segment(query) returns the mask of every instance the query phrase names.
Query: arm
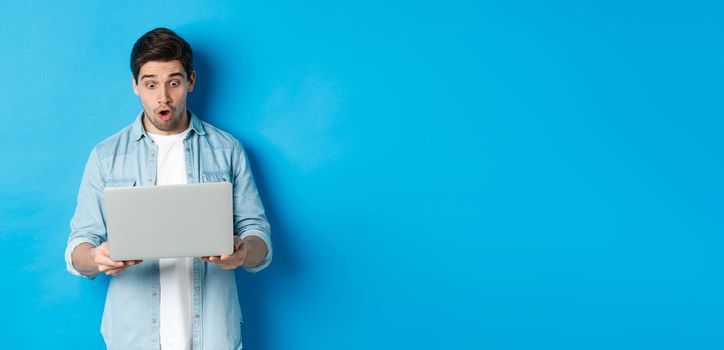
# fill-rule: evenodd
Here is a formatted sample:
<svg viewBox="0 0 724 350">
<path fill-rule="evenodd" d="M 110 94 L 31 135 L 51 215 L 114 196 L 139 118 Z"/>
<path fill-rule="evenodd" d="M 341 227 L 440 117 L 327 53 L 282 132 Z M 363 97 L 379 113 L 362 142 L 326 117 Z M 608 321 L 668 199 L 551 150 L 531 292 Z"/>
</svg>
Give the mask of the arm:
<svg viewBox="0 0 724 350">
<path fill-rule="evenodd" d="M 270 227 L 252 175 L 248 160 L 240 144 L 237 143 L 232 164 L 232 171 L 234 219 L 234 239 L 235 251 L 231 256 L 208 257 L 203 260 L 214 263 L 223 268 L 233 268 L 241 266 L 252 272 L 258 272 L 270 264 L 272 256 L 272 248 L 270 238 Z"/>
<path fill-rule="evenodd" d="M 73 267 L 76 271 L 85 276 L 94 277 L 99 271 L 98 266 L 95 262 L 95 260 L 92 250 L 96 247 L 89 243 L 81 243 L 73 250 L 72 255 L 72 261 Z"/>
<path fill-rule="evenodd" d="M 100 168 L 97 149 L 93 148 L 85 168 L 78 195 L 76 210 L 71 221 L 71 232 L 69 236 L 65 254 L 66 266 L 68 271 L 76 275 L 92 278 L 99 272 L 103 272 L 109 275 L 116 275 L 121 272 L 127 267 L 138 263 L 141 261 L 115 262 L 108 257 L 108 244 L 104 243 L 107 238 L 102 205 L 102 195 L 105 184 L 104 176 Z"/>
<path fill-rule="evenodd" d="M 100 246 L 106 239 L 105 221 L 103 217 L 101 195 L 105 184 L 104 177 L 101 173 L 97 149 L 93 148 L 85 168 L 78 193 L 76 209 L 70 224 L 71 229 L 66 248 L 65 257 L 67 270 L 73 274 L 92 278 L 97 272 L 97 267 L 95 270 L 87 264 L 78 264 L 74 260 L 78 258 L 82 258 L 88 254 L 83 254 L 85 247 L 76 253 L 76 248 L 84 244 L 91 247 Z M 77 265 L 81 270 L 76 270 Z"/>
</svg>

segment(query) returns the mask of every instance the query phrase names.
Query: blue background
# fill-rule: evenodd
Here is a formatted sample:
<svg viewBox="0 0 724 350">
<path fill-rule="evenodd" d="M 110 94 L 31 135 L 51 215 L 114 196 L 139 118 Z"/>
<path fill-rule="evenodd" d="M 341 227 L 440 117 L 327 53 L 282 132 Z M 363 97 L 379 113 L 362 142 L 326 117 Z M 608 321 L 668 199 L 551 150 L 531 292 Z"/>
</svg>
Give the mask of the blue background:
<svg viewBox="0 0 724 350">
<path fill-rule="evenodd" d="M 0 160 L 0 279 L 0 348 L 102 349 L 99 329 L 107 279 L 83 280 L 66 273 L 63 255 L 82 171 L 92 146 L 132 122 L 141 105 L 132 91 L 128 61 L 132 44 L 143 33 L 157 26 L 168 26 L 190 41 L 196 54 L 198 82 L 189 105 L 200 116 L 240 138 L 248 150 L 273 230 L 276 257 L 271 267 L 257 275 L 237 273 L 244 318 L 243 338 L 248 349 L 724 349 L 723 220 L 722 122 L 724 6 L 717 1 L 453 2 L 371 1 L 155 2 L 137 1 L 3 2 L 0 41 Z"/>
</svg>

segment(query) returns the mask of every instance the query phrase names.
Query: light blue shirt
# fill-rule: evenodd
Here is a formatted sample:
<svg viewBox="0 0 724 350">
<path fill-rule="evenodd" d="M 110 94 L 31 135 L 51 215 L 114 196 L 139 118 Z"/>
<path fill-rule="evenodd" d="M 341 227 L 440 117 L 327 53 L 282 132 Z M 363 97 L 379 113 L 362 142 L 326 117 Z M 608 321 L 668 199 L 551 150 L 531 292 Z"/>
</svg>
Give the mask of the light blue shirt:
<svg viewBox="0 0 724 350">
<path fill-rule="evenodd" d="M 85 242 L 98 246 L 107 240 L 103 195 L 104 188 L 128 186 L 155 186 L 158 148 L 146 133 L 142 123 L 142 111 L 134 123 L 94 147 L 87 163 L 79 190 L 76 210 L 71 222 L 71 229 L 65 254 L 68 272 L 81 276 L 72 264 L 71 255 L 76 246 Z M 269 225 L 253 179 L 247 156 L 238 140 L 232 136 L 199 119 L 190 110 L 190 131 L 183 141 L 188 183 L 229 182 L 233 183 L 233 201 L 234 233 L 242 238 L 253 235 L 262 239 L 267 244 L 268 252 L 263 264 L 246 270 L 257 272 L 268 266 L 272 257 Z M 153 259 L 129 268 L 117 276 L 110 279 L 102 321 L 101 330 L 108 349 L 160 349 L 159 330 L 160 276 L 158 259 Z M 242 349 L 240 327 L 242 320 L 233 270 L 225 270 L 194 257 L 192 287 L 192 337 L 193 349 Z"/>
</svg>

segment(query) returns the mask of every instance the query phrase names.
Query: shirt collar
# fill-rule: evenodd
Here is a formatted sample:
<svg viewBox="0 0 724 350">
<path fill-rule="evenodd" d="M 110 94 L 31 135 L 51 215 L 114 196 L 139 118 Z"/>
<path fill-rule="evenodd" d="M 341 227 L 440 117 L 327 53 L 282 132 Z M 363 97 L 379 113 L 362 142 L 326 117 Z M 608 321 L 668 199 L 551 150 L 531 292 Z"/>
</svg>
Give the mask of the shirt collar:
<svg viewBox="0 0 724 350">
<path fill-rule="evenodd" d="M 148 137 L 148 136 L 143 125 L 143 110 L 138 115 L 131 128 L 132 140 L 137 141 L 144 137 Z M 190 129 L 199 135 L 205 135 L 205 131 L 203 125 L 201 121 L 192 111 L 187 109 L 187 112 L 190 118 Z M 186 138 L 187 138 L 191 135 L 190 131 Z"/>
</svg>

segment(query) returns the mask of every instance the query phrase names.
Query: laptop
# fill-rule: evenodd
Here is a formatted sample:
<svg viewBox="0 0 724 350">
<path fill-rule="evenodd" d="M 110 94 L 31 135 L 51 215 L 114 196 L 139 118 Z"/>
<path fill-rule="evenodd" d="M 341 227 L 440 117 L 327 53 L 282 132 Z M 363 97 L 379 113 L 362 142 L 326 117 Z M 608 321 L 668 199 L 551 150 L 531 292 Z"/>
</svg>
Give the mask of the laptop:
<svg viewBox="0 0 724 350">
<path fill-rule="evenodd" d="M 104 201 L 110 258 L 115 261 L 180 257 L 192 257 L 229 255 L 233 253 L 232 185 L 228 182 L 212 183 L 157 186 L 108 188 L 104 190 Z"/>
</svg>

